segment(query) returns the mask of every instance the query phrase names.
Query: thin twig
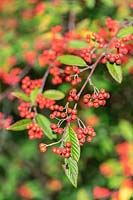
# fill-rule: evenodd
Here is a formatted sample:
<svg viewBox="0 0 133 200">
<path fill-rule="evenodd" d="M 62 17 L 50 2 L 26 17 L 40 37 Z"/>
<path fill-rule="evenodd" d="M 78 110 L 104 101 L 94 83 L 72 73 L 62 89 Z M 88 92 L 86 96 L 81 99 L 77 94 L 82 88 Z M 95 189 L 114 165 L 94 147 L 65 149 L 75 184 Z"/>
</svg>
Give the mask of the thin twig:
<svg viewBox="0 0 133 200">
<path fill-rule="evenodd" d="M 40 93 L 42 93 L 46 82 L 47 78 L 49 74 L 49 72 L 50 66 L 46 71 L 42 79 L 43 80 L 42 85 L 40 89 Z"/>
</svg>

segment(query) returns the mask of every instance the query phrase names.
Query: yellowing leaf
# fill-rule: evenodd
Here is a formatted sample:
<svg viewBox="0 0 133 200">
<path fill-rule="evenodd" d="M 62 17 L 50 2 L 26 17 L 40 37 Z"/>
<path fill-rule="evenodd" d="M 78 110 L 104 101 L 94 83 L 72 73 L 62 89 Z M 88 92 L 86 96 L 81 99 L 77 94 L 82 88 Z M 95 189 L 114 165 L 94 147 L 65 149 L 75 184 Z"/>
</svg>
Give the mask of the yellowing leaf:
<svg viewBox="0 0 133 200">
<path fill-rule="evenodd" d="M 80 188 L 82 189 L 78 190 L 77 195 L 77 200 L 90 200 L 90 199 L 87 192 L 84 188 Z"/>
<path fill-rule="evenodd" d="M 46 16 L 42 17 L 41 22 L 42 23 L 40 23 L 38 28 L 40 32 L 42 32 L 48 29 L 48 25 L 49 25 L 52 19 L 52 16 L 50 15 L 44 15 Z"/>
<path fill-rule="evenodd" d="M 130 200 L 131 196 L 133 195 L 133 191 L 132 188 L 130 188 L 123 186 L 125 187 L 121 187 L 119 193 L 119 200 Z"/>
</svg>

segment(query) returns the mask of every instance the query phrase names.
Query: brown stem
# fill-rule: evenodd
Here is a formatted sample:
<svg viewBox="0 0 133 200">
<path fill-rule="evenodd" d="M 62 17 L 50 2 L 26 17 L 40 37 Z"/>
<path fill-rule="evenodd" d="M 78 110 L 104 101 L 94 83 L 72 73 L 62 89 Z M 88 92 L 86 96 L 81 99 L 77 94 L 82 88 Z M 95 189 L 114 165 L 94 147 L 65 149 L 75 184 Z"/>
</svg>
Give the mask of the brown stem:
<svg viewBox="0 0 133 200">
<path fill-rule="evenodd" d="M 91 70 L 88 76 L 80 90 L 78 94 L 78 97 L 80 97 L 87 84 L 91 78 L 91 77 L 93 74 L 99 62 L 104 55 L 105 57 L 105 55 L 107 52 L 108 48 L 112 42 L 114 40 L 115 40 L 118 33 L 125 25 L 125 23 L 121 24 L 121 26 L 117 31 L 115 35 L 110 41 L 111 42 L 108 42 L 104 49 L 104 50 L 100 55 L 96 61 L 93 65 L 89 66 L 86 67 L 85 70 L 82 71 L 84 71 L 90 69 L 91 69 Z M 77 107 L 78 103 L 75 103 L 74 108 L 75 110 Z"/>
<path fill-rule="evenodd" d="M 73 10 L 71 10 L 69 15 L 69 19 L 68 26 L 69 31 L 72 30 L 76 29 L 75 28 L 75 24 L 76 14 Z"/>
<path fill-rule="evenodd" d="M 42 79 L 43 80 L 42 85 L 40 89 L 40 93 L 42 93 L 46 82 L 47 78 L 49 74 L 49 72 L 50 66 L 46 71 Z"/>
<path fill-rule="evenodd" d="M 95 70 L 95 69 L 97 66 L 97 65 L 101 59 L 105 54 L 103 52 L 92 66 L 92 68 L 86 80 L 80 90 L 78 94 L 79 98 L 81 94 L 89 81 L 89 80 L 93 74 Z"/>
</svg>

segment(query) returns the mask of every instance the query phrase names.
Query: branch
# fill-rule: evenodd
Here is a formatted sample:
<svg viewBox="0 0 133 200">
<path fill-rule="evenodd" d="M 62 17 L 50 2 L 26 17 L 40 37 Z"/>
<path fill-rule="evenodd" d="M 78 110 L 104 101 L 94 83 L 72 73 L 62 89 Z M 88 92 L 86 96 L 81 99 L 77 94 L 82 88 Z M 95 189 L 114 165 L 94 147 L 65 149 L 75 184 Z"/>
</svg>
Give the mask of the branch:
<svg viewBox="0 0 133 200">
<path fill-rule="evenodd" d="M 47 78 L 49 74 L 49 72 L 50 66 L 46 71 L 42 79 L 43 80 L 42 85 L 40 89 L 40 93 L 42 93 L 46 82 Z"/>
</svg>

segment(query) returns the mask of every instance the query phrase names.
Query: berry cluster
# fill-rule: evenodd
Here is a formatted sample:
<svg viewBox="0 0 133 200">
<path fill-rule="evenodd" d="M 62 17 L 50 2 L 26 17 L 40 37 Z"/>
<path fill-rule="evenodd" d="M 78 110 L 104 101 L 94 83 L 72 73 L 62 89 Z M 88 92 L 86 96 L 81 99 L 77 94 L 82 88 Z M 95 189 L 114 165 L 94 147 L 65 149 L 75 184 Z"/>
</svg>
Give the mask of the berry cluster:
<svg viewBox="0 0 133 200">
<path fill-rule="evenodd" d="M 31 80 L 29 76 L 26 76 L 22 81 L 22 89 L 23 89 L 25 93 L 29 95 L 34 88 L 40 88 L 42 84 L 42 79 Z"/>
<path fill-rule="evenodd" d="M 69 115 L 67 120 L 70 122 L 75 122 L 77 119 L 77 111 L 78 110 L 69 108 L 68 107 L 67 112 Z"/>
<path fill-rule="evenodd" d="M 20 117 L 29 119 L 34 118 L 35 114 L 33 111 L 30 111 L 30 105 L 31 107 L 30 102 L 21 102 L 19 106 L 18 107 Z"/>
<path fill-rule="evenodd" d="M 106 20 L 106 25 L 109 30 L 109 33 L 112 38 L 116 33 L 120 27 L 120 23 L 119 25 L 118 21 L 111 19 L 113 18 L 108 17 Z"/>
<path fill-rule="evenodd" d="M 43 136 L 44 135 L 42 130 L 40 126 L 35 122 L 31 122 L 33 123 L 28 124 L 26 128 L 27 128 L 28 132 L 29 139 L 41 139 Z"/>
<path fill-rule="evenodd" d="M 76 102 L 79 98 L 77 94 L 77 90 L 74 88 L 70 90 L 68 100 L 69 101 L 71 102 L 75 100 Z"/>
<path fill-rule="evenodd" d="M 56 104 L 57 105 L 53 105 L 49 108 L 53 111 L 52 114 L 50 116 L 51 119 L 60 118 L 65 119 L 69 122 L 73 122 L 76 121 L 77 117 L 76 114 L 77 116 L 77 111 L 76 109 L 66 108 L 63 108 L 63 106 L 60 106 Z M 56 131 L 56 128 L 52 128 L 55 129 Z M 66 109 L 65 113 L 64 111 Z"/>
<path fill-rule="evenodd" d="M 122 61 L 122 56 L 123 58 L 122 54 L 107 54 L 103 59 L 102 57 L 101 61 L 103 64 L 107 62 L 108 61 L 111 63 L 117 63 L 115 64 L 120 65 Z"/>
<path fill-rule="evenodd" d="M 91 95 L 89 94 L 85 94 L 83 97 L 83 101 L 86 105 L 87 104 L 88 107 L 93 107 L 98 108 L 100 106 L 104 106 L 106 103 L 106 98 L 107 100 L 110 96 L 108 92 L 107 92 L 103 89 L 102 88 L 98 94 L 95 94 L 95 93 Z"/>
<path fill-rule="evenodd" d="M 29 65 L 34 65 L 36 60 L 36 51 L 35 50 L 32 50 L 24 52 L 23 56 L 27 63 L 31 64 Z"/>
<path fill-rule="evenodd" d="M 52 152 L 55 154 L 60 155 L 65 158 L 67 158 L 71 157 L 71 143 L 67 141 L 65 145 L 65 147 L 61 148 L 54 147 L 52 148 Z"/>
<path fill-rule="evenodd" d="M 3 83 L 13 86 L 17 84 L 20 80 L 20 75 L 22 71 L 20 68 L 16 68 L 12 69 L 9 73 L 3 72 L 5 71 L 0 71 L 0 78 L 3 82 Z"/>
<path fill-rule="evenodd" d="M 10 116 L 7 118 L 6 119 L 4 113 L 0 112 L 0 129 L 4 129 L 8 128 L 12 121 L 12 117 Z"/>
<path fill-rule="evenodd" d="M 70 67 L 72 66 L 66 66 L 64 70 L 65 76 L 65 81 L 67 82 L 71 82 L 72 85 L 76 85 L 82 81 L 82 79 L 77 75 L 80 73 L 80 69 L 76 66 Z"/>
<path fill-rule="evenodd" d="M 96 54 L 94 53 L 93 52 L 93 47 L 89 47 L 87 48 L 81 49 L 78 53 L 78 55 L 82 57 L 88 64 L 91 64 L 92 63 L 92 59 L 95 59 L 96 58 Z"/>
<path fill-rule="evenodd" d="M 47 150 L 46 144 L 42 143 L 39 144 L 40 152 L 45 153 Z"/>
<path fill-rule="evenodd" d="M 79 53 L 78 51 L 77 54 L 83 58 L 88 64 L 91 64 L 92 63 L 95 58 L 96 60 L 96 55 L 95 53 L 96 49 L 95 47 L 91 45 L 91 47 L 89 44 L 89 47 L 80 49 Z M 104 47 L 106 43 L 103 37 L 102 37 L 97 33 L 93 32 L 92 35 L 87 34 L 86 39 L 87 43 L 90 43 L 91 39 L 93 44 L 94 41 L 97 47 L 98 48 L 102 48 Z"/>
<path fill-rule="evenodd" d="M 40 109 L 47 108 L 49 108 L 56 103 L 55 102 L 54 100 L 45 98 L 42 94 L 38 94 L 36 101 Z"/>
<path fill-rule="evenodd" d="M 62 134 L 64 130 L 63 128 L 59 127 L 57 126 L 59 125 L 52 123 L 54 124 L 50 124 L 52 125 L 50 126 L 53 132 L 58 134 Z"/>
<path fill-rule="evenodd" d="M 94 136 L 95 138 L 96 134 L 92 126 L 87 126 L 87 128 L 78 128 L 77 132 L 77 136 L 79 141 L 79 144 L 82 146 L 83 145 L 85 141 L 90 142 L 92 142 Z"/>
<path fill-rule="evenodd" d="M 60 106 L 56 104 L 51 106 L 50 105 L 50 110 L 52 110 L 53 111 L 51 115 L 50 116 L 51 119 L 58 118 L 65 118 L 67 116 L 65 112 L 62 110 L 64 110 L 63 106 Z"/>
<path fill-rule="evenodd" d="M 105 40 L 98 34 L 94 32 L 92 34 L 92 39 L 98 43 L 99 43 L 99 47 L 98 45 L 99 48 L 103 48 L 105 44 Z"/>
<path fill-rule="evenodd" d="M 102 58 L 101 62 L 104 63 L 106 63 L 108 61 L 112 63 L 117 63 L 115 64 L 120 65 L 122 62 L 124 58 L 124 56 L 126 56 L 130 50 L 130 46 L 125 42 L 128 42 L 132 40 L 133 40 L 133 36 L 132 34 L 127 36 L 126 36 L 118 40 L 114 40 L 111 44 L 110 47 L 114 52 L 115 53 L 107 53 L 105 57 L 103 58 Z"/>
<path fill-rule="evenodd" d="M 59 67 L 55 66 L 53 67 L 51 67 L 49 71 L 49 73 L 53 76 L 52 83 L 55 85 L 63 83 L 62 82 L 62 78 Z"/>
</svg>

